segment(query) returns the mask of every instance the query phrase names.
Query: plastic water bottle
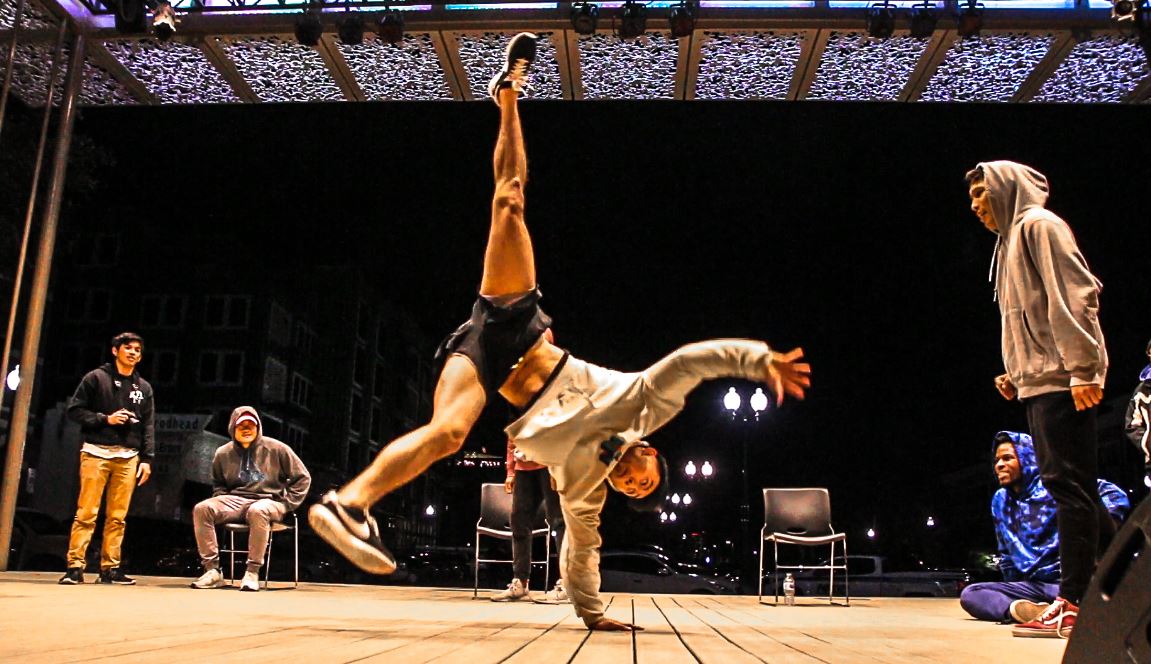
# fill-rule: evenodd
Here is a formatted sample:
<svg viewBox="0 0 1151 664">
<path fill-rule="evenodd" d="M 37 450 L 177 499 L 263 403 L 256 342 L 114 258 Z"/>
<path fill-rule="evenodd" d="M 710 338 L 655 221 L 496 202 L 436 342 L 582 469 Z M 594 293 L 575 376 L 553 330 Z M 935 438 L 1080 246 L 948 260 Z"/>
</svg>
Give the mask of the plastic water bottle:
<svg viewBox="0 0 1151 664">
<path fill-rule="evenodd" d="M 795 580 L 792 574 L 788 573 L 783 581 L 784 599 L 785 606 L 795 606 Z"/>
</svg>

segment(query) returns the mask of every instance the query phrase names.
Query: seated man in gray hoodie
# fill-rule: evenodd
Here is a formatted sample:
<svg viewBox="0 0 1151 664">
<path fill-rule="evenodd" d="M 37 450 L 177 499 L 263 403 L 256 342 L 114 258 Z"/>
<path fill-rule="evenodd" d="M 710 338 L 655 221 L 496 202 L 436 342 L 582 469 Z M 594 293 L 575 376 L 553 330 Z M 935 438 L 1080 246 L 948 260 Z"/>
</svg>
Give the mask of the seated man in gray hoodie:
<svg viewBox="0 0 1151 664">
<path fill-rule="evenodd" d="M 204 574 L 191 584 L 192 589 L 220 588 L 224 582 L 220 569 L 216 527 L 220 523 L 245 523 L 249 526 L 247 566 L 239 590 L 259 591 L 259 571 L 262 566 L 272 524 L 281 521 L 287 513 L 298 509 L 307 495 L 311 480 L 310 474 L 300 459 L 290 447 L 281 441 L 262 435 L 262 424 L 256 409 L 242 405 L 234 410 L 229 420 L 229 430 L 232 440 L 218 448 L 213 459 L 213 496 L 197 504 L 192 514 L 198 548 L 205 570 Z"/>
<path fill-rule="evenodd" d="M 342 488 L 325 495 L 309 512 L 309 521 L 316 533 L 363 570 L 384 575 L 395 571 L 396 559 L 383 543 L 370 509 L 380 498 L 424 472 L 432 463 L 458 451 L 486 403 L 498 395 L 523 414 L 505 430 L 526 459 L 547 467 L 556 484 L 566 529 L 561 555 L 561 575 L 576 613 L 591 630 L 630 630 L 634 626 L 605 617 L 599 593 L 599 520 L 609 486 L 629 498 L 634 509 L 650 510 L 661 504 L 668 493 L 667 463 L 642 439 L 665 424 L 682 410 L 687 395 L 705 379 L 735 377 L 766 382 L 780 402 L 785 394 L 801 399 L 811 380 L 801 348 L 779 354 L 759 340 L 715 340 L 683 346 L 642 372 L 624 373 L 600 367 L 574 357 L 553 342 L 550 318 L 540 308 L 533 250 L 524 215 L 524 187 L 527 181 L 527 161 L 518 113 L 518 95 L 535 53 L 535 34 L 521 33 L 509 43 L 505 70 L 495 77 L 488 89 L 500 108 L 500 127 L 493 162 L 496 187 L 479 297 L 470 318 L 440 347 L 444 363 L 434 395 L 432 421 L 385 446 L 366 470 Z"/>
</svg>

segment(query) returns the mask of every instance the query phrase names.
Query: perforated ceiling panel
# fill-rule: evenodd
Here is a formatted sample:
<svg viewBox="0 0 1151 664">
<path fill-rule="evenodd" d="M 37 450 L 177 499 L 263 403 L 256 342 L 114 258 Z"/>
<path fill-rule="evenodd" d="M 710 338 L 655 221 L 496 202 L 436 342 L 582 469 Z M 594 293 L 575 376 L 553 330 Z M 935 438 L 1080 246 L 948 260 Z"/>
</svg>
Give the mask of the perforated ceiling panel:
<svg viewBox="0 0 1151 664">
<path fill-rule="evenodd" d="M 580 82 L 584 99 L 672 99 L 674 95 L 679 43 L 664 33 L 649 32 L 635 40 L 622 40 L 608 32 L 600 32 L 593 35 L 581 36 L 578 42 L 580 58 Z"/>
<path fill-rule="evenodd" d="M 235 103 L 240 101 L 233 90 L 208 59 L 201 48 L 175 41 L 161 42 L 149 39 L 128 40 L 124 39 L 104 42 L 105 48 L 163 104 Z"/>
<path fill-rule="evenodd" d="M 45 101 L 55 50 L 52 44 L 25 44 L 17 45 L 16 65 L 13 71 L 12 88 L 22 101 L 31 106 L 42 106 Z M 78 104 L 91 106 L 114 105 L 130 105 L 139 103 L 132 93 L 102 67 L 87 57 L 84 64 L 83 83 L 78 99 Z M 71 49 L 65 45 L 53 99 L 55 104 L 59 104 L 66 78 Z M 0 59 L 6 67 L 7 49 L 0 49 Z"/>
<path fill-rule="evenodd" d="M 292 39 L 275 36 L 250 36 L 217 40 L 253 91 L 264 102 L 279 102 L 339 101 L 345 98 L 318 52 L 313 48 L 300 45 Z"/>
<path fill-rule="evenodd" d="M 336 42 L 338 48 L 367 100 L 400 100 L 407 101 L 452 100 L 452 95 L 446 80 L 431 34 L 426 32 L 408 32 L 402 41 L 393 45 L 368 34 L 360 45 L 351 46 Z"/>
<path fill-rule="evenodd" d="M 897 36 L 887 39 L 870 38 L 863 32 L 835 32 L 829 36 L 814 82 L 806 98 L 811 99 L 845 101 L 889 101 L 897 99 L 931 39 L 906 36 Z"/>
<path fill-rule="evenodd" d="M 1093 38 L 1077 44 L 1052 76 L 1044 84 L 1033 101 L 1046 102 L 1119 102 L 1132 92 L 1136 85 L 1151 74 L 1151 67 L 1136 38 L 1113 35 L 1106 35 Z"/>
<path fill-rule="evenodd" d="M 21 30 L 31 30 L 52 28 L 59 25 L 58 19 L 32 0 L 27 0 L 21 19 Z M 0 4 L 0 29 L 10 29 L 14 26 L 17 7 L 17 0 L 3 0 Z"/>
<path fill-rule="evenodd" d="M 761 32 L 704 32 L 701 45 L 695 92 L 696 99 L 786 99 L 806 35 L 800 31 L 765 31 Z"/>
<path fill-rule="evenodd" d="M 929 83 L 922 96 L 923 101 L 1009 101 L 1041 59 L 1045 56 L 1056 38 L 1052 34 L 1001 33 L 957 40 L 951 48 Z"/>
</svg>

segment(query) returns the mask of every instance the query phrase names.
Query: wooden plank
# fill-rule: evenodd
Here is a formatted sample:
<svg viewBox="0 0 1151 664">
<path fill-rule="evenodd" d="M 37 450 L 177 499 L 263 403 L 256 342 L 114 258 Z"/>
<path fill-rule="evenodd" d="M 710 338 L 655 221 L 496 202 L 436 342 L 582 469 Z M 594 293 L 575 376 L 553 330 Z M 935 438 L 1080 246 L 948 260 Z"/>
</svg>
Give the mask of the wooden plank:
<svg viewBox="0 0 1151 664">
<path fill-rule="evenodd" d="M 594 664 L 635 662 L 636 632 L 617 632 L 593 631 L 587 640 L 571 660 L 572 664 Z M 610 605 L 606 607 L 604 616 L 623 622 L 635 622 L 631 595 L 613 595 Z"/>
</svg>

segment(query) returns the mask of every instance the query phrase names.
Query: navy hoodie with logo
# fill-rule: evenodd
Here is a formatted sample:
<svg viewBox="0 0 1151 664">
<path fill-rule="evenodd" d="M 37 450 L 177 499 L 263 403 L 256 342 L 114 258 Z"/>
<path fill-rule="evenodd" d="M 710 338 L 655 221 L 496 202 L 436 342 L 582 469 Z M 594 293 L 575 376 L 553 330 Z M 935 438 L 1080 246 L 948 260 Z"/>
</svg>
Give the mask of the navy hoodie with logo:
<svg viewBox="0 0 1151 664">
<path fill-rule="evenodd" d="M 154 455 L 154 400 L 152 386 L 135 371 L 129 376 L 120 375 L 113 364 L 107 363 L 85 375 L 67 404 L 67 416 L 81 426 L 81 441 L 103 446 L 122 446 L 140 451 L 140 461 L 150 463 Z M 108 425 L 107 416 L 123 408 L 134 414 L 136 422 L 128 421 L 120 425 Z"/>
<path fill-rule="evenodd" d="M 994 521 L 1000 559 L 1000 569 L 1006 581 L 1037 581 L 1051 583 L 1060 583 L 1059 540 L 1056 518 L 1056 504 L 1041 481 L 1037 459 L 1031 438 L 1028 434 L 1005 431 L 997 434 L 992 453 L 1002 444 L 997 438 L 1004 435 L 1011 439 L 1022 473 L 1018 493 L 1008 487 L 1002 487 L 993 496 L 991 510 Z M 1097 486 L 1102 502 L 1112 517 L 1119 522 L 1125 519 L 1130 509 L 1130 502 L 1123 490 L 1109 481 L 1098 479 Z"/>
</svg>

